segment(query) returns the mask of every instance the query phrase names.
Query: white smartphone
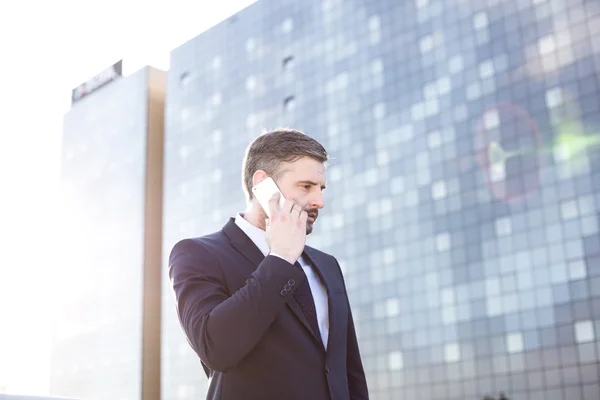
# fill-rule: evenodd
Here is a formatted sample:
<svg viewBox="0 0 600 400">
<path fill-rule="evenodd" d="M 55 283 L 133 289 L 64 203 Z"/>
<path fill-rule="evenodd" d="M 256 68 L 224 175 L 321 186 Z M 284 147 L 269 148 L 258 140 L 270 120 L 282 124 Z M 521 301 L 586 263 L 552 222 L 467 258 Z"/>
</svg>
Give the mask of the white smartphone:
<svg viewBox="0 0 600 400">
<path fill-rule="evenodd" d="M 272 178 L 268 177 L 262 181 L 252 188 L 253 195 L 256 197 L 259 202 L 269 218 L 271 218 L 270 213 L 269 205 L 269 201 L 276 192 L 280 193 L 279 207 L 282 207 L 285 201 L 285 199 L 283 195 Z"/>
</svg>

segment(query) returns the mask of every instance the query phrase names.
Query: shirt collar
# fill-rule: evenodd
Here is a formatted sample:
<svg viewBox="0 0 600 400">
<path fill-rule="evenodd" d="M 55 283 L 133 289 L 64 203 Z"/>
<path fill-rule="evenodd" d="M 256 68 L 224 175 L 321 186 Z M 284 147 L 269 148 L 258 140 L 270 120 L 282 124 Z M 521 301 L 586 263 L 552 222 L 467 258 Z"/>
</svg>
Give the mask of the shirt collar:
<svg viewBox="0 0 600 400">
<path fill-rule="evenodd" d="M 240 212 L 235 216 L 235 222 L 238 227 L 247 235 L 258 248 L 265 257 L 269 254 L 270 249 L 268 243 L 266 239 L 266 232 L 263 230 L 251 224 L 251 223 L 244 219 Z"/>
</svg>

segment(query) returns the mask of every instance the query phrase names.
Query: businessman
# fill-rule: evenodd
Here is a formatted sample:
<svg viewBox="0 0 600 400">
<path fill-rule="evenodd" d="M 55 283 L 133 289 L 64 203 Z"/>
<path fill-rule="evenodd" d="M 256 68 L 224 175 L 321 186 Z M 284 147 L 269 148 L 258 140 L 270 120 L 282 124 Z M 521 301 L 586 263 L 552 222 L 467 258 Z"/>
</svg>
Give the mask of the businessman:
<svg viewBox="0 0 600 400">
<path fill-rule="evenodd" d="M 337 260 L 332 256 L 305 245 L 306 236 L 312 232 L 320 210 L 324 207 L 323 193 L 326 183 L 327 152 L 319 142 L 299 131 L 291 129 L 277 129 L 260 135 L 247 148 L 242 167 L 243 185 L 247 201 L 246 209 L 230 219 L 220 231 L 201 237 L 182 240 L 173 247 L 169 261 L 169 273 L 174 292 L 179 321 L 190 344 L 199 357 L 209 379 L 208 400 L 349 400 L 368 399 L 368 391 L 344 280 Z M 273 178 L 286 200 L 280 208 L 278 194 L 270 199 L 270 219 L 252 193 L 252 187 L 268 177 Z"/>
</svg>

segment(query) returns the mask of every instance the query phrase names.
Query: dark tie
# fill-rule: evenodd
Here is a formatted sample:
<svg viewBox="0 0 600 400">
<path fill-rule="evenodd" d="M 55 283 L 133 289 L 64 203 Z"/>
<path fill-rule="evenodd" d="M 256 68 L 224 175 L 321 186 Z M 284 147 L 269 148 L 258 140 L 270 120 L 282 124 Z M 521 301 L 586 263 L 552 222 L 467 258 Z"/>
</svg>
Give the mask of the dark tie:
<svg viewBox="0 0 600 400">
<path fill-rule="evenodd" d="M 317 338 L 321 341 L 321 337 L 319 328 L 317 320 L 317 316 L 314 301 L 310 287 L 308 281 L 307 277 L 297 288 L 294 294 L 294 297 L 303 313 L 307 319 L 311 327 Z M 300 264 L 297 261 L 294 265 L 298 268 L 304 273 L 304 271 Z"/>
</svg>

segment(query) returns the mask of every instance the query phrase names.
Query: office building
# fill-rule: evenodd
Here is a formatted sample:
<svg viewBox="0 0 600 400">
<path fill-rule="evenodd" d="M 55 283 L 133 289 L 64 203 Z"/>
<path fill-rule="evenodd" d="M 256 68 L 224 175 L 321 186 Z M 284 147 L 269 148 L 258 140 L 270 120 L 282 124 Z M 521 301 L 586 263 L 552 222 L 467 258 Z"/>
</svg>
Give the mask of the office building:
<svg viewBox="0 0 600 400">
<path fill-rule="evenodd" d="M 72 107 L 64 119 L 62 178 L 66 219 L 64 223 L 65 241 L 61 256 L 61 269 L 56 272 L 62 276 L 63 284 L 55 291 L 61 305 L 55 319 L 51 370 L 50 395 L 93 400 L 158 400 L 160 396 L 160 333 L 161 263 L 164 99 L 167 73 L 148 67 L 126 77 L 121 77 L 119 63 L 74 90 Z"/>
<path fill-rule="evenodd" d="M 241 183 L 241 164 L 246 144 L 264 129 L 290 125 L 320 140 L 333 156 L 328 169 L 327 204 L 308 243 L 336 256 L 343 266 L 372 399 L 457 400 L 505 396 L 510 399 L 597 400 L 600 396 L 599 382 L 600 338 L 600 145 L 597 138 L 600 133 L 600 3 L 578 0 L 405 1 L 261 0 L 172 51 L 166 110 L 164 264 L 173 245 L 183 237 L 199 236 L 221 228 L 229 218 L 245 207 Z M 183 336 L 175 315 L 172 291 L 165 280 L 163 310 L 163 398 L 167 400 L 201 398 L 207 384 L 200 363 Z"/>
</svg>

